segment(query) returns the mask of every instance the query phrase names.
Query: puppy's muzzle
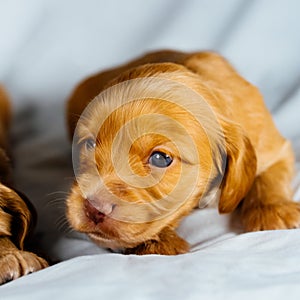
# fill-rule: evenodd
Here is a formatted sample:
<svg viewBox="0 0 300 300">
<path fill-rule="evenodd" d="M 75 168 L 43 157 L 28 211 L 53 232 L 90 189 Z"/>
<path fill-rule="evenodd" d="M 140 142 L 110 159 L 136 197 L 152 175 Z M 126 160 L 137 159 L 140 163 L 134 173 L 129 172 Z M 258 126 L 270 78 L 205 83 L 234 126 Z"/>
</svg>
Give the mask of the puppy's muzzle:
<svg viewBox="0 0 300 300">
<path fill-rule="evenodd" d="M 93 197 L 88 197 L 84 202 L 84 207 L 86 216 L 96 225 L 100 223 L 105 222 L 104 221 L 106 217 L 111 215 L 116 205 L 108 202 L 98 197 L 95 197 L 91 196 Z"/>
</svg>

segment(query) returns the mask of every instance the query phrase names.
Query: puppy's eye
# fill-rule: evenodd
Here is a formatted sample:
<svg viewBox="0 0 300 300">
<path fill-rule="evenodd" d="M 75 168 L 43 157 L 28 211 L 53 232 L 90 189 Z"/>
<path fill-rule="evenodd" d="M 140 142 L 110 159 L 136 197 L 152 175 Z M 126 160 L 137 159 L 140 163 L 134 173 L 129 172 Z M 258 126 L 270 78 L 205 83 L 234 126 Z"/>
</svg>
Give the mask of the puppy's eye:
<svg viewBox="0 0 300 300">
<path fill-rule="evenodd" d="M 87 139 L 85 142 L 85 148 L 90 151 L 91 150 L 92 150 L 96 147 L 96 143 L 93 139 L 89 138 L 91 139 Z"/>
<path fill-rule="evenodd" d="M 169 166 L 172 162 L 173 160 L 170 156 L 165 153 L 157 151 L 152 153 L 149 159 L 149 163 L 154 166 L 157 167 L 161 168 L 165 168 Z"/>
</svg>

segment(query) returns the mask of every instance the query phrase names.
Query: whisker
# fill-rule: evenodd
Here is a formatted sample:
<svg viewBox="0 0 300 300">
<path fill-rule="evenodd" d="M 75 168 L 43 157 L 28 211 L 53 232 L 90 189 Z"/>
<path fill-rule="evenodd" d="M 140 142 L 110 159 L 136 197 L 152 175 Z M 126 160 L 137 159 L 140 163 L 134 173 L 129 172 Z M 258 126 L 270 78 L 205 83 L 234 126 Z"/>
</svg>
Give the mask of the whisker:
<svg viewBox="0 0 300 300">
<path fill-rule="evenodd" d="M 65 215 L 64 214 L 58 217 L 56 223 L 55 221 L 55 226 L 56 224 L 58 230 L 62 232 L 68 234 L 66 233 L 70 233 L 75 230 L 70 226 L 70 225 Z"/>
<path fill-rule="evenodd" d="M 57 209 L 61 210 L 65 210 L 66 207 L 64 203 L 50 203 L 52 204 L 47 204 L 46 207 L 54 209 L 54 208 Z"/>
<path fill-rule="evenodd" d="M 53 192 L 46 194 L 47 197 L 55 195 L 60 194 L 68 195 L 69 193 L 70 192 L 62 191 L 57 191 Z"/>
<path fill-rule="evenodd" d="M 60 197 L 62 198 L 57 198 L 49 200 L 46 204 L 46 207 L 51 206 L 55 206 L 53 205 L 57 206 L 58 204 L 62 204 L 62 206 L 65 206 L 66 198 L 67 197 Z"/>
</svg>

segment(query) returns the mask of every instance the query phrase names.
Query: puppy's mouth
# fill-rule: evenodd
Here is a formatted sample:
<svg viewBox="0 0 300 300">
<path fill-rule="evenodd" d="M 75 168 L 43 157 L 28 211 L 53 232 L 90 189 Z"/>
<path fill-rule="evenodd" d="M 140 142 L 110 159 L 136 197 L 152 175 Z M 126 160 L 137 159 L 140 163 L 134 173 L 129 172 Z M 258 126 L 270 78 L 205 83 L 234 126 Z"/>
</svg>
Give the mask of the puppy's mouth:
<svg viewBox="0 0 300 300">
<path fill-rule="evenodd" d="M 137 241 L 143 240 L 143 234 L 146 228 L 140 228 L 128 229 L 128 224 L 121 221 L 115 218 L 115 212 L 114 208 L 110 210 L 109 206 L 101 206 L 102 209 L 96 208 L 93 204 L 93 202 L 83 198 L 82 207 L 83 217 L 81 220 L 80 232 L 87 234 L 96 244 L 112 249 L 119 249 L 125 247 L 132 247 L 137 245 Z M 134 235 L 132 234 L 132 230 L 134 231 Z"/>
</svg>

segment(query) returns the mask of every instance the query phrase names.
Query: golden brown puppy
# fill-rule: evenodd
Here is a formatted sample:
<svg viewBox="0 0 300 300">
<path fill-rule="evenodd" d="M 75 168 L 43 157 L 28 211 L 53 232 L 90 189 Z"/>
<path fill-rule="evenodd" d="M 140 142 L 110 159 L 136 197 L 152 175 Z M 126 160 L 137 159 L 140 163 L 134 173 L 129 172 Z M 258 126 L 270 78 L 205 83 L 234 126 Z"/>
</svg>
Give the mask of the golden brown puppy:
<svg viewBox="0 0 300 300">
<path fill-rule="evenodd" d="M 217 203 L 220 213 L 237 212 L 246 231 L 293 228 L 298 227 L 300 222 L 300 206 L 292 200 L 291 182 L 294 161 L 290 143 L 279 134 L 257 88 L 242 78 L 223 57 L 212 52 L 185 53 L 170 51 L 162 51 L 148 54 L 126 65 L 98 74 L 87 79 L 78 86 L 68 101 L 67 114 L 70 135 L 73 139 L 73 161 L 75 165 L 76 180 L 67 201 L 67 216 L 72 227 L 81 232 L 87 233 L 92 240 L 101 246 L 122 250 L 126 253 L 147 254 L 179 254 L 189 251 L 189 244 L 176 234 L 175 229 L 182 218 L 191 212 L 193 208 Z"/>
<path fill-rule="evenodd" d="M 35 211 L 24 195 L 11 188 L 10 171 L 10 162 L 7 153 L 7 136 L 10 119 L 10 107 L 8 97 L 0 85 L 0 284 L 17 278 L 21 276 L 41 269 L 47 266 L 46 261 L 32 253 L 24 251 L 24 244 L 34 225 Z"/>
</svg>

